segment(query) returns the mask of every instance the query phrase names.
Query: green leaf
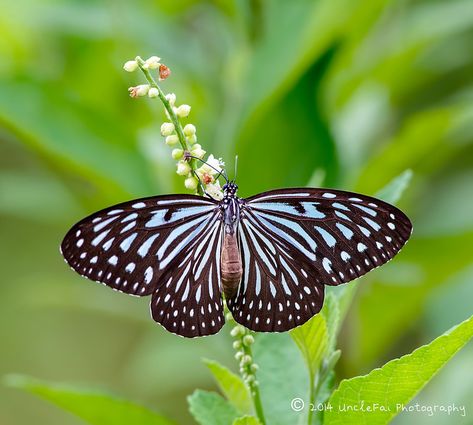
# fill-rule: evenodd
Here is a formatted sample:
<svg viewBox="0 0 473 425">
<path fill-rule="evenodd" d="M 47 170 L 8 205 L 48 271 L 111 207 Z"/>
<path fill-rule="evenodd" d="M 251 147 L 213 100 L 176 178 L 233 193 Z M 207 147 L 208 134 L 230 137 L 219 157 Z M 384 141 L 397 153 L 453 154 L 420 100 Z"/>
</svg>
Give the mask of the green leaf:
<svg viewBox="0 0 473 425">
<path fill-rule="evenodd" d="M 297 397 L 308 400 L 309 390 L 307 372 L 303 358 L 288 333 L 274 334 L 263 334 L 257 335 L 253 351 L 255 362 L 261 366 L 256 375 L 260 385 L 260 391 L 266 422 L 271 425 L 281 425 L 296 424 L 301 417 L 300 412 L 294 412 L 291 408 L 291 400 Z"/>
<path fill-rule="evenodd" d="M 412 170 L 408 169 L 388 183 L 384 188 L 377 192 L 376 197 L 377 197 L 387 202 L 394 204 L 399 201 L 399 200 L 411 181 L 413 174 Z"/>
<path fill-rule="evenodd" d="M 317 314 L 308 321 L 302 325 L 290 331 L 291 336 L 299 348 L 308 367 L 311 378 L 314 379 L 319 369 L 320 364 L 326 352 L 328 344 L 327 331 L 326 323 L 323 314 Z"/>
<path fill-rule="evenodd" d="M 121 197 L 134 193 L 146 193 L 152 190 L 145 160 L 134 145 L 134 136 L 124 122 L 106 115 L 97 110 L 88 108 L 82 102 L 71 99 L 48 84 L 41 85 L 30 82 L 5 81 L 0 84 L 0 125 L 5 126 L 22 142 L 54 162 L 62 170 L 76 173 L 103 190 L 106 195 L 111 192 L 114 196 Z M 10 102 L 13 97 L 17 102 Z"/>
<path fill-rule="evenodd" d="M 96 390 L 48 382 L 21 375 L 8 375 L 5 380 L 7 385 L 27 391 L 53 403 L 65 410 L 74 414 L 93 425 L 171 425 L 176 423 L 145 407 L 126 400 L 120 399 L 110 394 Z"/>
<path fill-rule="evenodd" d="M 336 345 L 336 340 L 339 328 L 340 322 L 340 313 L 338 301 L 337 297 L 330 291 L 325 297 L 324 304 L 321 313 L 325 320 L 327 337 L 327 351 L 330 352 L 334 350 Z"/>
<path fill-rule="evenodd" d="M 230 402 L 242 413 L 252 413 L 252 403 L 250 395 L 246 386 L 240 377 L 215 361 L 204 359 L 204 362 L 213 375 L 223 393 Z"/>
<path fill-rule="evenodd" d="M 196 390 L 192 395 L 188 397 L 189 408 L 190 412 L 198 423 L 201 425 L 227 425 L 231 423 L 240 416 L 240 415 L 236 408 L 217 393 L 200 390 Z"/>
<path fill-rule="evenodd" d="M 370 424 L 377 425 L 386 424 L 402 410 L 400 406 L 406 405 L 459 350 L 473 337 L 473 316 L 468 319 L 428 344 L 417 349 L 412 353 L 391 361 L 380 368 L 372 370 L 369 374 L 342 381 L 339 387 L 332 395 L 329 401 L 333 409 L 325 412 L 325 425 L 331 425 L 342 424 L 346 425 L 366 423 L 366 411 L 362 410 L 361 405 L 365 409 L 378 406 L 377 410 L 369 413 Z M 353 406 L 353 409 L 339 410 L 344 406 Z"/>
<path fill-rule="evenodd" d="M 261 423 L 256 417 L 252 416 L 245 416 L 235 420 L 232 425 L 261 425 Z"/>
</svg>

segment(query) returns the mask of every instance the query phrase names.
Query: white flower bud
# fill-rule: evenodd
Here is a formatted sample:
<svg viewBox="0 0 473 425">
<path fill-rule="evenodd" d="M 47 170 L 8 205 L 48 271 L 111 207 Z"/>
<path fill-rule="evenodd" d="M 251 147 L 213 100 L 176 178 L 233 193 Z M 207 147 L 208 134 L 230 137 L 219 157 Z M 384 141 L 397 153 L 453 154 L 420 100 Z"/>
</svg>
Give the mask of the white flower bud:
<svg viewBox="0 0 473 425">
<path fill-rule="evenodd" d="M 241 362 L 240 362 L 242 366 L 251 364 L 252 362 L 252 357 L 249 355 L 245 355 L 241 358 Z"/>
<path fill-rule="evenodd" d="M 235 337 L 239 335 L 240 334 L 244 334 L 244 329 L 241 325 L 237 325 L 231 330 L 230 335 L 233 337 Z"/>
<path fill-rule="evenodd" d="M 176 101 L 176 95 L 174 93 L 170 93 L 165 96 L 168 101 L 172 107 L 173 105 L 174 107 L 174 105 Z"/>
<path fill-rule="evenodd" d="M 151 98 L 155 98 L 159 96 L 159 90 L 157 88 L 153 87 L 151 87 L 148 92 L 148 96 Z"/>
<path fill-rule="evenodd" d="M 251 335 L 245 335 L 243 338 L 243 344 L 247 346 L 249 346 L 254 343 L 254 337 Z"/>
<path fill-rule="evenodd" d="M 138 69 L 138 64 L 136 60 L 129 60 L 131 61 L 127 61 L 123 66 L 123 69 L 128 72 L 133 72 Z"/>
<path fill-rule="evenodd" d="M 146 60 L 144 65 L 143 66 L 144 68 L 153 70 L 159 68 L 161 64 L 160 63 L 161 58 L 160 58 L 156 56 L 152 56 Z"/>
<path fill-rule="evenodd" d="M 204 156 L 206 152 L 206 151 L 201 148 L 201 145 L 197 144 L 196 144 L 192 147 L 191 152 L 191 154 L 196 157 L 202 159 Z"/>
<path fill-rule="evenodd" d="M 194 135 L 191 135 L 187 137 L 187 141 L 192 145 L 196 143 L 197 142 L 197 138 L 196 134 L 192 134 Z"/>
<path fill-rule="evenodd" d="M 183 104 L 178 107 L 177 106 L 176 113 L 177 115 L 182 118 L 187 117 L 190 113 L 191 108 L 190 106 L 186 104 Z"/>
<path fill-rule="evenodd" d="M 242 356 L 243 358 L 244 353 L 242 351 L 238 351 L 235 355 L 236 356 L 234 356 L 237 361 L 241 360 Z"/>
<path fill-rule="evenodd" d="M 237 340 L 238 341 L 234 341 L 233 344 L 233 348 L 236 350 L 240 349 L 242 346 L 242 345 L 241 341 Z"/>
<path fill-rule="evenodd" d="M 231 312 L 228 312 L 225 317 L 227 321 L 229 321 L 233 320 L 233 317 Z"/>
<path fill-rule="evenodd" d="M 161 125 L 161 129 L 160 129 L 162 137 L 163 136 L 168 136 L 173 134 L 175 129 L 175 127 L 173 123 L 169 122 L 165 122 Z"/>
<path fill-rule="evenodd" d="M 178 148 L 174 149 L 173 149 L 171 154 L 173 159 L 178 160 L 182 158 L 183 156 L 183 152 L 185 152 L 181 149 Z"/>
<path fill-rule="evenodd" d="M 183 127 L 183 131 L 186 137 L 189 137 L 195 135 L 196 131 L 196 127 L 192 124 L 186 124 L 184 128 Z"/>
<path fill-rule="evenodd" d="M 196 189 L 198 184 L 198 180 L 194 177 L 193 176 L 191 177 L 186 178 L 184 183 L 186 188 L 191 190 L 195 190 Z"/>
<path fill-rule="evenodd" d="M 176 173 L 179 175 L 186 176 L 191 172 L 191 168 L 187 161 L 179 161 L 177 165 L 177 168 Z"/>
<path fill-rule="evenodd" d="M 253 363 L 250 368 L 252 369 L 250 370 L 254 373 L 258 371 L 259 367 L 256 363 Z"/>
<path fill-rule="evenodd" d="M 172 146 L 175 145 L 179 143 L 179 139 L 177 135 L 170 135 L 166 137 L 165 142 L 168 146 Z"/>
<path fill-rule="evenodd" d="M 247 379 L 244 379 L 245 383 L 248 384 L 252 383 L 255 379 L 256 378 L 252 375 L 249 375 L 245 378 Z"/>
</svg>

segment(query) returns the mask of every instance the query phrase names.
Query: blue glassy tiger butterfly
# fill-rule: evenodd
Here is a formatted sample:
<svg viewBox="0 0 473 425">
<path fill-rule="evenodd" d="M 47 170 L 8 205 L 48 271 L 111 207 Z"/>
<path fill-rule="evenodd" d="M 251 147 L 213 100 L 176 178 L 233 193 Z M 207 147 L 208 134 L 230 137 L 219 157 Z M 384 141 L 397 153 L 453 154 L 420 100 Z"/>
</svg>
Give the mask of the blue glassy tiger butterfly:
<svg viewBox="0 0 473 425">
<path fill-rule="evenodd" d="M 412 226 L 407 216 L 394 206 L 375 198 L 338 190 L 314 188 L 291 188 L 268 191 L 245 199 L 237 197 L 237 184 L 227 180 L 222 201 L 195 195 L 163 195 L 134 200 L 109 207 L 91 215 L 72 227 L 61 244 L 61 251 L 67 263 L 81 275 L 127 294 L 151 297 L 151 313 L 154 320 L 171 332 L 186 337 L 204 336 L 217 333 L 225 323 L 222 293 L 235 320 L 251 330 L 265 332 L 287 331 L 306 322 L 322 308 L 324 297 L 324 285 L 337 285 L 348 282 L 387 262 L 395 256 L 410 237 Z"/>
</svg>

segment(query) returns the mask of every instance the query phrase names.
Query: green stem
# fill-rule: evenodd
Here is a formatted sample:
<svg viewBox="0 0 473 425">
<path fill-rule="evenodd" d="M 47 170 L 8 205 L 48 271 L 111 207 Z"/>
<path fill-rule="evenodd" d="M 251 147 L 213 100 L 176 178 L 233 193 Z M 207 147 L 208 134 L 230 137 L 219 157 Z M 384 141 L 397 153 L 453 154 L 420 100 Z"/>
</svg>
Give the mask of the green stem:
<svg viewBox="0 0 473 425">
<path fill-rule="evenodd" d="M 309 401 L 309 406 L 307 424 L 310 425 L 312 424 L 313 411 L 313 407 L 315 404 L 315 397 L 318 390 L 318 385 L 314 381 L 318 378 L 311 373 L 310 380 Z"/>
<path fill-rule="evenodd" d="M 158 90 L 158 96 L 165 108 L 173 124 L 181 146 L 184 151 L 190 151 L 186 138 L 184 134 L 182 126 L 172 106 L 166 97 L 166 96 L 155 80 L 152 76 L 149 70 L 143 67 L 145 61 L 141 57 L 137 56 L 135 59 L 138 64 L 140 69 L 143 73 L 150 86 Z M 193 175 L 196 175 L 196 169 L 198 168 L 195 160 L 190 160 L 189 163 L 191 167 Z M 197 190 L 200 195 L 204 195 L 203 189 L 200 184 Z"/>
<path fill-rule="evenodd" d="M 248 384 L 253 402 L 254 408 L 255 408 L 255 412 L 261 424 L 264 425 L 266 424 L 261 400 L 259 389 L 259 384 L 255 384 L 254 381 L 248 382 Z M 248 355 L 253 359 L 252 351 L 250 346 L 243 345 L 243 348 L 245 355 Z"/>
</svg>

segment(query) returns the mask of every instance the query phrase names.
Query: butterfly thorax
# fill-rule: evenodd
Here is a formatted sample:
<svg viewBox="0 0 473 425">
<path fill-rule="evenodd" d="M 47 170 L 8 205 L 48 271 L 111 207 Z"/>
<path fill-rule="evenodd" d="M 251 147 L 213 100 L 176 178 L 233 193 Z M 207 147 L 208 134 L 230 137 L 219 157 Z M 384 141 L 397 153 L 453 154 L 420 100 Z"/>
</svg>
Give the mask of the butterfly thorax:
<svg viewBox="0 0 473 425">
<path fill-rule="evenodd" d="M 221 272 L 222 288 L 227 299 L 233 297 L 236 292 L 242 276 L 242 262 L 237 237 L 237 232 L 240 219 L 240 201 L 236 194 L 238 188 L 235 183 L 229 183 L 224 186 L 224 197 L 221 202 L 224 226 L 223 245 L 221 255 Z"/>
</svg>

